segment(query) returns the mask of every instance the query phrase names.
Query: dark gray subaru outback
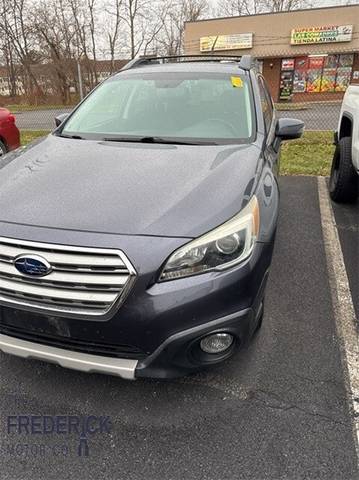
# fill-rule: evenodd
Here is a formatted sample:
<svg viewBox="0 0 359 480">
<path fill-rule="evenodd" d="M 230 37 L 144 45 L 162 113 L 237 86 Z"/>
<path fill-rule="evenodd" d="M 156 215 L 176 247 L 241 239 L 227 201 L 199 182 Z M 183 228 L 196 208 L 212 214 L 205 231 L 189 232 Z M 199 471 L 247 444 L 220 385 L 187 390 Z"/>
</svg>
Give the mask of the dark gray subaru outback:
<svg viewBox="0 0 359 480">
<path fill-rule="evenodd" d="M 227 359 L 248 342 L 261 323 L 266 282 L 270 266 L 277 221 L 279 196 L 277 181 L 281 140 L 300 137 L 304 128 L 301 121 L 275 118 L 273 104 L 264 80 L 251 65 L 250 57 L 239 58 L 193 57 L 138 59 L 100 85 L 66 118 L 57 119 L 58 128 L 44 139 L 2 157 L 0 163 L 0 350 L 23 357 L 41 359 L 79 370 L 109 373 L 126 378 L 147 377 L 169 378 L 182 375 Z"/>
</svg>

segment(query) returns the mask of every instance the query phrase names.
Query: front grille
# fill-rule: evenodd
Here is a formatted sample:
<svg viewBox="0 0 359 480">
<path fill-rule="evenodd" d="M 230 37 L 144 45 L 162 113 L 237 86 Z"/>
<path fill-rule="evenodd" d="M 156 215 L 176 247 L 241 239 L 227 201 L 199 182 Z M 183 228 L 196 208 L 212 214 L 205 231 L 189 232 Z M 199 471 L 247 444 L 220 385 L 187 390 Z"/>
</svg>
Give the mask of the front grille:
<svg viewBox="0 0 359 480">
<path fill-rule="evenodd" d="M 124 300 L 132 285 L 136 276 L 135 270 L 123 252 L 119 250 L 77 247 L 22 241 L 0 237 L 0 303 L 7 306 L 14 306 L 33 309 L 63 316 L 89 316 L 106 317 L 111 315 L 120 305 Z M 32 276 L 20 273 L 15 266 L 15 262 L 18 257 L 24 255 L 41 257 L 51 265 L 51 272 L 45 276 L 41 277 Z"/>
<path fill-rule="evenodd" d="M 140 348 L 131 345 L 117 344 L 111 344 L 100 342 L 91 342 L 83 340 L 46 334 L 37 333 L 5 325 L 0 323 L 0 334 L 6 335 L 24 340 L 67 350 L 96 355 L 112 357 L 136 359 L 141 359 L 145 357 L 145 353 Z"/>
</svg>

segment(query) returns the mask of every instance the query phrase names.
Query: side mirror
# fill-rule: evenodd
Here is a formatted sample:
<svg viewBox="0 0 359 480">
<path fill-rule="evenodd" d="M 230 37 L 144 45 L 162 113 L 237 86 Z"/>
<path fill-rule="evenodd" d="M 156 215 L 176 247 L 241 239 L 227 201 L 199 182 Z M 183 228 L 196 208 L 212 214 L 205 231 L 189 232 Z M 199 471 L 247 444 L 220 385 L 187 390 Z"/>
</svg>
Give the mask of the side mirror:
<svg viewBox="0 0 359 480">
<path fill-rule="evenodd" d="M 298 139 L 303 135 L 304 129 L 305 124 L 301 120 L 289 118 L 281 118 L 277 120 L 276 130 L 275 133 L 276 137 L 282 141 L 285 140 Z"/>
<path fill-rule="evenodd" d="M 68 118 L 69 114 L 70 113 L 63 113 L 65 114 L 61 114 L 55 117 L 55 123 L 56 127 L 58 127 Z"/>
</svg>

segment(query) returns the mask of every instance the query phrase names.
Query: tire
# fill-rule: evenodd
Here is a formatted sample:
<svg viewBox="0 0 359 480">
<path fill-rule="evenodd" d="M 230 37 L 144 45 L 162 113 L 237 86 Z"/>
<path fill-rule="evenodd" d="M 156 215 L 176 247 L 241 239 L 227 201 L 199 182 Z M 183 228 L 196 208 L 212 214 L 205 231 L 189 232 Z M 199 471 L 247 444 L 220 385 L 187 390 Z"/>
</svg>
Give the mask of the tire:
<svg viewBox="0 0 359 480">
<path fill-rule="evenodd" d="M 5 145 L 0 140 L 0 157 L 6 154 L 7 153 L 7 149 Z"/>
<path fill-rule="evenodd" d="M 351 137 L 343 137 L 339 141 L 334 154 L 329 184 L 329 190 L 331 199 L 336 202 L 341 203 L 350 203 L 355 202 L 358 196 L 358 188 L 359 176 L 355 171 L 352 162 L 352 154 L 351 156 L 352 142 Z"/>
</svg>

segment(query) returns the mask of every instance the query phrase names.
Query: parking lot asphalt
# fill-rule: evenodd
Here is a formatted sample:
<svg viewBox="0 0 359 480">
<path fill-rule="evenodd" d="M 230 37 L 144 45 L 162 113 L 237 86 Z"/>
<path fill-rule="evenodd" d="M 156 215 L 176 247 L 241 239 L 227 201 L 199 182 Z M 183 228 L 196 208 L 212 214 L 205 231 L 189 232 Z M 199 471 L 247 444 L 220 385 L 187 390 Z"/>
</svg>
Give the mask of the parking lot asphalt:
<svg viewBox="0 0 359 480">
<path fill-rule="evenodd" d="M 337 335 L 330 296 L 318 201 L 317 179 L 313 177 L 283 177 L 281 181 L 281 212 L 274 258 L 267 293 L 263 327 L 250 346 L 228 362 L 210 371 L 169 382 L 139 380 L 130 382 L 102 375 L 88 375 L 35 361 L 28 361 L 0 354 L 0 480 L 98 479 L 155 480 L 199 479 L 292 480 L 302 479 L 353 480 L 358 478 L 357 461 Z M 111 433 L 88 436 L 89 457 L 77 457 L 78 439 L 76 435 L 27 435 L 8 434 L 6 430 L 7 416 L 20 415 L 83 415 L 110 416 L 113 426 Z M 47 444 L 45 455 L 17 454 L 11 445 L 24 444 Z M 356 260 L 349 240 L 341 231 L 345 260 L 348 266 Z M 336 207 L 337 225 L 347 225 L 347 214 Z M 66 455 L 59 453 L 58 445 L 64 445 L 68 450 Z"/>
<path fill-rule="evenodd" d="M 16 123 L 19 129 L 26 130 L 51 130 L 55 128 L 55 117 L 64 113 L 68 113 L 72 110 L 68 108 L 64 108 L 62 109 L 53 109 L 45 110 L 27 111 L 23 112 L 15 113 L 16 117 Z"/>
<path fill-rule="evenodd" d="M 340 104 L 314 104 L 308 108 L 303 110 L 287 111 L 278 111 L 277 114 L 280 117 L 292 117 L 297 118 L 305 122 L 306 128 L 308 130 L 335 130 L 337 127 L 340 109 Z M 58 115 L 69 112 L 72 110 L 64 108 L 62 109 L 40 110 L 36 111 L 21 112 L 16 114 L 16 123 L 20 129 L 47 130 L 51 130 L 55 127 L 54 118 Z"/>
<path fill-rule="evenodd" d="M 331 104 L 314 104 L 306 109 L 300 110 L 277 111 L 277 117 L 292 117 L 301 120 L 305 123 L 306 130 L 313 130 L 318 131 L 325 130 L 329 130 L 333 131 L 337 129 L 341 105 L 340 103 L 335 103 Z"/>
</svg>

